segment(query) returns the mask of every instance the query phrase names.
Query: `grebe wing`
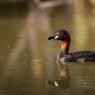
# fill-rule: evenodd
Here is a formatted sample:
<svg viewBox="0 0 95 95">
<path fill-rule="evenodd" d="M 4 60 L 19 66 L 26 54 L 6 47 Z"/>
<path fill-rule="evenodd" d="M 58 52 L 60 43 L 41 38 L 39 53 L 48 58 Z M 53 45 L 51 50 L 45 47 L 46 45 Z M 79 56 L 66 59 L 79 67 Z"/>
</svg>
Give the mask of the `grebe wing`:
<svg viewBox="0 0 95 95">
<path fill-rule="evenodd" d="M 95 51 L 84 51 L 82 52 L 77 52 L 69 54 L 71 55 L 71 59 L 78 61 L 95 61 Z"/>
</svg>

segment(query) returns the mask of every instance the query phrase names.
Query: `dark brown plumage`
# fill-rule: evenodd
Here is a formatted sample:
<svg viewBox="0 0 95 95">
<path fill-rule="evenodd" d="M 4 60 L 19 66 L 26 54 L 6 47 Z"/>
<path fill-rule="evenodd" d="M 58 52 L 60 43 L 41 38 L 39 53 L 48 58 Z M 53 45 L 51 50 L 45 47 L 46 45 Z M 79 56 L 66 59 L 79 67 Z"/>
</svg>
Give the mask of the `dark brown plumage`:
<svg viewBox="0 0 95 95">
<path fill-rule="evenodd" d="M 66 30 L 62 29 L 60 29 L 58 30 L 50 36 L 49 35 L 48 40 L 54 39 L 59 40 L 62 42 L 61 48 L 57 56 L 57 59 L 62 61 L 65 62 L 78 62 L 91 61 L 95 61 L 95 51 L 85 51 L 72 53 L 68 53 L 69 49 L 69 47 L 71 39 L 69 34 Z"/>
</svg>

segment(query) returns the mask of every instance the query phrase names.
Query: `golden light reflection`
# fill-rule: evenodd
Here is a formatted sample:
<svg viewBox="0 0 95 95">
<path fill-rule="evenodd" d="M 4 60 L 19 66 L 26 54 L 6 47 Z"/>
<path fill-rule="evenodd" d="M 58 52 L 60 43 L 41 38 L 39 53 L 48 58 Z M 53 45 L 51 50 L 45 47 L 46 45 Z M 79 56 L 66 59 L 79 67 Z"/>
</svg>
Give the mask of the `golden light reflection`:
<svg viewBox="0 0 95 95">
<path fill-rule="evenodd" d="M 26 46 L 27 42 L 27 37 L 26 32 L 23 31 L 19 33 L 18 36 L 16 43 L 15 42 L 14 48 L 12 48 L 7 58 L 6 63 L 6 64 L 3 71 L 2 78 L 4 78 L 4 80 L 10 76 L 11 76 L 12 73 L 13 75 L 13 72 L 17 71 L 16 68 L 17 70 L 17 65 L 19 62 L 18 63 L 20 55 Z M 16 75 L 14 75 L 14 76 L 15 76 Z"/>
<path fill-rule="evenodd" d="M 82 49 L 86 49 L 87 47 L 86 43 L 88 40 L 89 35 L 88 37 L 89 34 L 89 28 L 87 20 L 86 11 L 85 10 L 84 1 L 82 0 L 74 0 L 74 24 L 75 36 L 76 34 L 75 38 L 75 42 L 77 49 L 80 49 L 78 50 Z"/>
<path fill-rule="evenodd" d="M 93 31 L 95 28 L 95 0 L 91 0 L 89 1 L 92 6 L 91 11 L 91 25 L 93 29 L 94 27 Z"/>
<path fill-rule="evenodd" d="M 60 15 L 60 9 L 61 8 L 57 8 L 53 9 L 55 10 L 57 9 L 59 12 L 55 11 L 54 12 L 52 8 L 50 11 L 43 11 L 39 9 L 35 9 L 27 13 L 27 16 L 22 20 L 24 20 L 23 27 L 21 27 L 17 33 L 16 32 L 17 37 L 12 45 L 14 45 L 12 49 L 10 46 L 7 46 L 8 51 L 9 49 L 8 55 L 6 60 L 5 58 L 6 63 L 4 66 L 4 68 L 1 73 L 0 89 L 5 89 L 9 92 L 11 92 L 13 87 L 15 92 L 17 91 L 16 88 L 20 89 L 22 92 L 23 94 L 25 90 L 27 93 L 28 91 L 33 92 L 39 94 L 39 91 L 41 94 L 44 89 L 43 88 L 43 79 L 45 82 L 45 78 L 49 78 L 48 79 L 55 77 L 57 72 L 57 69 L 59 69 L 59 71 L 58 73 L 61 78 L 57 80 L 53 81 L 58 88 L 59 84 L 58 83 L 62 84 L 63 83 L 65 78 L 65 83 L 66 81 L 69 87 L 69 78 L 70 80 L 69 72 L 68 68 L 64 68 L 61 66 L 56 67 L 56 63 L 57 47 L 57 43 L 53 41 L 51 42 L 50 43 L 47 39 L 50 32 L 53 32 L 54 28 L 61 26 L 64 28 L 65 25 L 66 27 L 66 24 L 70 25 L 71 29 L 75 31 L 73 36 L 75 40 L 75 44 L 77 49 L 83 49 L 87 48 L 87 44 L 86 46 L 85 43 L 88 44 L 87 42 L 89 38 L 88 36 L 89 34 L 89 24 L 88 18 L 86 15 L 84 0 L 72 0 L 74 1 L 73 4 L 74 9 L 72 11 L 74 10 L 74 15 L 73 13 L 74 18 L 69 18 L 72 12 L 66 14 L 65 10 L 67 7 L 62 9 L 64 13 Z M 94 23 L 95 18 L 95 14 L 94 12 L 95 8 L 94 6 L 92 10 L 91 22 L 89 22 L 93 25 L 90 26 L 94 27 L 93 30 L 95 30 L 94 28 L 95 21 Z M 71 26 L 73 20 L 70 19 L 74 19 L 74 24 Z M 79 73 L 82 73 L 81 70 L 78 70 Z M 5 57 L 1 56 L 2 59 L 5 59 L 3 58 Z M 19 23 L 17 19 L 17 24 Z M 56 21 L 56 24 L 53 24 L 55 23 Z M 88 68 L 84 69 L 87 70 L 87 69 Z M 69 7 L 68 8 L 70 11 Z M 55 17 L 53 16 L 56 15 Z"/>
</svg>

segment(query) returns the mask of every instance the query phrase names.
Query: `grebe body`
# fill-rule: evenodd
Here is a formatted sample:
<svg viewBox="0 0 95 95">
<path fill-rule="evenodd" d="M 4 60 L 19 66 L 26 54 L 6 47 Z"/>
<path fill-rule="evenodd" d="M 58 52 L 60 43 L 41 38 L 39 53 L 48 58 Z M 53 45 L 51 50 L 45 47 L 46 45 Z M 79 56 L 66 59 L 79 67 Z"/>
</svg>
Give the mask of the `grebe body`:
<svg viewBox="0 0 95 95">
<path fill-rule="evenodd" d="M 69 33 L 65 30 L 64 29 L 60 29 L 58 30 L 50 36 L 49 35 L 48 40 L 54 39 L 59 40 L 62 42 L 60 51 L 59 52 L 57 56 L 57 59 L 64 62 L 78 62 L 91 61 L 95 61 L 95 51 L 85 51 L 79 52 L 69 53 L 68 50 L 69 52 L 69 47 L 71 40 Z"/>
</svg>

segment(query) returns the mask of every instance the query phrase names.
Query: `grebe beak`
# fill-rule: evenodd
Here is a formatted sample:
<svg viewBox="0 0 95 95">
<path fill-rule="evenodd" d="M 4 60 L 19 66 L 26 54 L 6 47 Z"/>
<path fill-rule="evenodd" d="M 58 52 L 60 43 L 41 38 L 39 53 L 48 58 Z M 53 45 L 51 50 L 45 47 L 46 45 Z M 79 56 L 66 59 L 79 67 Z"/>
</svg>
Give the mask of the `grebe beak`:
<svg viewBox="0 0 95 95">
<path fill-rule="evenodd" d="M 58 36 L 52 35 L 48 37 L 48 40 L 55 39 L 56 40 L 60 37 Z"/>
<path fill-rule="evenodd" d="M 52 35 L 48 37 L 48 40 L 55 39 L 55 36 Z"/>
</svg>

